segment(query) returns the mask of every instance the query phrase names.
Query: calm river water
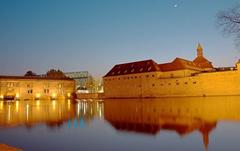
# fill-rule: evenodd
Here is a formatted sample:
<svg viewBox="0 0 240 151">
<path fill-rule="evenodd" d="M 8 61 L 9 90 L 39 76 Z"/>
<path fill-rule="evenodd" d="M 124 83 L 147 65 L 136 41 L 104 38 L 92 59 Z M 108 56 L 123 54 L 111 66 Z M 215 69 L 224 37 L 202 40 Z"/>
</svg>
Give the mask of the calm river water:
<svg viewBox="0 0 240 151">
<path fill-rule="evenodd" d="M 57 100 L 55 101 L 28 101 L 6 102 L 0 101 L 0 142 L 29 151 L 106 151 L 178 151 L 240 151 L 240 97 L 193 97 L 191 98 L 175 98 L 153 99 L 142 99 L 84 100 L 80 100 L 76 103 L 72 103 L 70 100 L 62 101 Z"/>
</svg>

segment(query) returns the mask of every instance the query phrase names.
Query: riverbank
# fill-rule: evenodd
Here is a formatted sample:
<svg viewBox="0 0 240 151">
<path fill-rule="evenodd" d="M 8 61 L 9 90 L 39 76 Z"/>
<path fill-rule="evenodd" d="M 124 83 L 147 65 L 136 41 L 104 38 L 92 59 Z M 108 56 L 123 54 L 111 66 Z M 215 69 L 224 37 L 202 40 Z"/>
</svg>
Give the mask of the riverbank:
<svg viewBox="0 0 240 151">
<path fill-rule="evenodd" d="M 17 148 L 4 144 L 0 144 L 0 151 L 24 151 L 22 150 Z"/>
</svg>

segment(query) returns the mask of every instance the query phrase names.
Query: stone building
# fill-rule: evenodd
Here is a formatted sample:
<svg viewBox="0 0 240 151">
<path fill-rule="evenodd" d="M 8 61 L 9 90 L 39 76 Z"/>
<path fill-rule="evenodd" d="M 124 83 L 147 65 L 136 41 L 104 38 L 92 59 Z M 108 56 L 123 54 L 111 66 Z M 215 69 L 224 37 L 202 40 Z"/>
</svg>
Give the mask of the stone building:
<svg viewBox="0 0 240 151">
<path fill-rule="evenodd" d="M 211 62 L 205 58 L 203 54 L 203 50 L 200 44 L 198 44 L 197 51 L 197 57 L 192 61 L 180 58 L 176 58 L 171 62 L 167 63 L 159 64 L 152 60 L 147 60 L 135 62 L 120 64 L 115 65 L 103 78 L 104 80 L 104 94 L 106 98 L 122 98 L 145 97 L 157 97 L 190 96 L 202 96 L 225 95 L 240 95 L 240 89 L 239 85 L 240 81 L 239 63 L 237 63 L 236 67 L 222 68 L 214 68 Z"/>
<path fill-rule="evenodd" d="M 75 81 L 72 79 L 67 77 L 59 70 L 50 70 L 44 75 L 39 76 L 34 73 L 30 71 L 29 71 L 24 75 L 26 76 L 0 76 L 0 99 L 10 100 L 17 99 L 21 100 L 32 99 L 61 99 L 70 98 L 72 93 L 75 92 Z"/>
</svg>

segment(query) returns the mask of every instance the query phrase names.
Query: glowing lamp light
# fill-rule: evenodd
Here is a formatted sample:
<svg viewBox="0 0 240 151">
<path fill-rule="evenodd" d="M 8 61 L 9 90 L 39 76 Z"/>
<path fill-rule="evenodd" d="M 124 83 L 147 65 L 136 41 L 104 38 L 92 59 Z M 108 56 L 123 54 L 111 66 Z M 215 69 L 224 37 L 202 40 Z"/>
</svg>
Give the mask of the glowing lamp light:
<svg viewBox="0 0 240 151">
<path fill-rule="evenodd" d="M 16 101 L 16 112 L 20 111 L 19 110 L 19 101 Z"/>
<path fill-rule="evenodd" d="M 17 100 L 19 97 L 20 97 L 18 92 L 16 95 Z"/>
<path fill-rule="evenodd" d="M 36 98 L 40 98 L 41 94 L 39 93 L 37 93 L 36 96 Z"/>
<path fill-rule="evenodd" d="M 0 99 L 3 99 L 3 95 L 0 95 Z"/>
<path fill-rule="evenodd" d="M 67 96 L 70 97 L 72 95 L 69 93 L 67 93 Z"/>
<path fill-rule="evenodd" d="M 56 98 L 56 94 L 54 92 L 52 95 L 53 100 L 54 99 Z"/>
</svg>

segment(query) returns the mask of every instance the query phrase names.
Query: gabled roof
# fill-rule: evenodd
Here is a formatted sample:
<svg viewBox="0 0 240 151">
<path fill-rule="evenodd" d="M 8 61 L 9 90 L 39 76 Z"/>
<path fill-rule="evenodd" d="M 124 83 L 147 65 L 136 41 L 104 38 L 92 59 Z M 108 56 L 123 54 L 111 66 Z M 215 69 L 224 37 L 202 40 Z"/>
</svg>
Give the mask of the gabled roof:
<svg viewBox="0 0 240 151">
<path fill-rule="evenodd" d="M 148 72 L 160 71 L 160 69 L 157 63 L 152 60 L 143 60 L 145 61 L 130 62 L 132 63 L 119 64 L 115 65 L 104 77 L 113 76 L 123 75 L 132 74 Z"/>
<path fill-rule="evenodd" d="M 197 56 L 193 61 L 195 64 L 201 68 L 213 68 L 212 63 L 205 58 L 206 57 L 201 56 Z"/>
<path fill-rule="evenodd" d="M 184 69 L 199 70 L 200 70 L 202 69 L 198 67 L 194 62 L 180 58 L 176 58 L 170 63 L 159 64 L 159 68 L 164 72 L 165 71 L 183 70 Z"/>
</svg>

